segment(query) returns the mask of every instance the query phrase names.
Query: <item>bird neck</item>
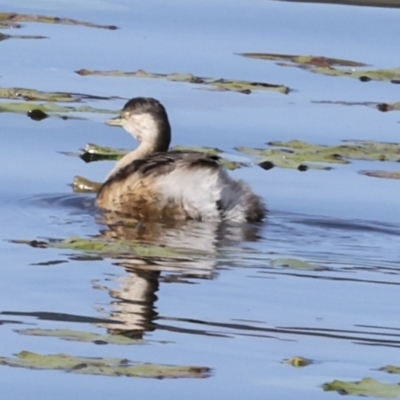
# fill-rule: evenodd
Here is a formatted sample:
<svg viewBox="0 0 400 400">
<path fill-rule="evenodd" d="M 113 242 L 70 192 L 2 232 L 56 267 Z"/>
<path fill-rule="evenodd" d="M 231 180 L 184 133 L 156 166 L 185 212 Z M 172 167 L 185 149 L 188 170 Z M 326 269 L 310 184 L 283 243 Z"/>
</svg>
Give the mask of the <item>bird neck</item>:
<svg viewBox="0 0 400 400">
<path fill-rule="evenodd" d="M 114 167 L 107 176 L 106 181 L 116 174 L 121 170 L 134 161 L 140 158 L 143 158 L 153 153 L 163 151 L 167 151 L 168 147 L 157 145 L 157 143 L 141 142 L 139 146 L 135 149 L 124 156 L 116 163 Z"/>
<path fill-rule="evenodd" d="M 164 152 L 168 151 L 171 137 L 171 129 L 165 110 L 163 116 L 141 115 L 137 117 L 131 117 L 124 127 L 130 134 L 140 142 L 139 146 L 135 149 L 127 154 L 121 159 L 117 163 L 108 175 L 107 180 L 116 174 L 125 167 L 137 159 L 143 158 L 155 152 Z"/>
</svg>

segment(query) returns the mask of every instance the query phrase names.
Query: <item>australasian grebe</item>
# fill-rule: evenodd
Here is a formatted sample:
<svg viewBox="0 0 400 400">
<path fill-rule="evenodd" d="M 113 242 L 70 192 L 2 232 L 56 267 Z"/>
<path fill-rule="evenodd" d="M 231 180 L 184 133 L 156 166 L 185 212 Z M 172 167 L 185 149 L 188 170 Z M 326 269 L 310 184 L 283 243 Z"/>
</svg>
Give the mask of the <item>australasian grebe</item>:
<svg viewBox="0 0 400 400">
<path fill-rule="evenodd" d="M 253 222 L 262 221 L 267 211 L 261 199 L 242 181 L 232 179 L 221 165 L 217 156 L 196 152 L 168 151 L 171 138 L 171 130 L 166 110 L 160 102 L 151 98 L 133 98 L 126 103 L 119 116 L 104 122 L 109 125 L 121 126 L 140 142 L 140 145 L 117 162 L 97 194 L 96 204 L 102 209 L 131 216 L 138 219 L 151 220 L 225 220 L 237 222 Z"/>
</svg>

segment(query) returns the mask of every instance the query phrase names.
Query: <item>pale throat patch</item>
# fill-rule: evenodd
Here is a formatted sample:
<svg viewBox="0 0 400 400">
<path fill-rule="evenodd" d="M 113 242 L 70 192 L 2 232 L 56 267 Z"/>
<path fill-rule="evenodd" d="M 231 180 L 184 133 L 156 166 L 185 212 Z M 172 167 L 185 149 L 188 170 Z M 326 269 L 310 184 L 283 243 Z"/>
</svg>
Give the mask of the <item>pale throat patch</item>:
<svg viewBox="0 0 400 400">
<path fill-rule="evenodd" d="M 158 133 L 158 126 L 154 118 L 149 114 L 139 114 L 137 115 L 132 115 L 129 119 L 124 122 L 123 127 L 134 136 L 134 138 L 143 143 L 149 143 L 153 144 L 157 141 Z"/>
</svg>

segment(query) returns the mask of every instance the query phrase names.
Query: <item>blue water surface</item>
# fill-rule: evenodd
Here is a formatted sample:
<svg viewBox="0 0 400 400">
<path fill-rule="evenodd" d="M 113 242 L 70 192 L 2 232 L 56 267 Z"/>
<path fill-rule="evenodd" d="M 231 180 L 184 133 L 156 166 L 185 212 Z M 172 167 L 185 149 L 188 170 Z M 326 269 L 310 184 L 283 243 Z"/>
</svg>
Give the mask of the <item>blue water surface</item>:
<svg viewBox="0 0 400 400">
<path fill-rule="evenodd" d="M 398 164 L 359 161 L 327 171 L 263 170 L 253 165 L 231 173 L 247 181 L 264 199 L 270 211 L 267 221 L 260 226 L 221 231 L 208 224 L 163 231 L 149 242 L 177 248 L 185 247 L 192 256 L 179 261 L 117 260 L 112 257 L 83 259 L 82 254 L 65 249 L 29 247 L 9 240 L 53 240 L 71 237 L 105 237 L 112 234 L 128 237 L 132 231 L 114 232 L 100 223 L 91 194 L 73 194 L 70 185 L 76 174 L 101 182 L 112 166 L 111 162 L 84 163 L 77 157 L 69 157 L 62 152 L 76 152 L 88 142 L 128 149 L 136 144 L 125 132 L 102 124 L 111 114 L 83 114 L 84 120 L 52 118 L 37 122 L 21 114 L 1 113 L 0 226 L 2 278 L 0 282 L 0 357 L 12 357 L 22 351 L 51 354 L 129 359 L 134 362 L 209 367 L 211 372 L 205 379 L 152 379 L 83 375 L 61 371 L 1 367 L 0 383 L 7 398 L 69 399 L 95 397 L 99 399 L 201 398 L 264 399 L 320 398 L 339 395 L 322 392 L 321 384 L 337 379 L 356 381 L 369 376 L 384 382 L 398 383 L 400 379 L 377 369 L 398 362 L 400 341 L 398 320 L 399 252 L 398 181 L 364 177 L 357 172 L 366 169 L 398 170 Z M 398 67 L 397 33 L 399 13 L 397 9 L 259 1 L 145 1 L 12 1 L 0 0 L 0 11 L 59 16 L 120 27 L 116 30 L 24 22 L 21 29 L 3 29 L 3 34 L 44 35 L 44 40 L 12 39 L 1 41 L 1 86 L 120 97 L 114 100 L 91 100 L 84 104 L 115 111 L 133 96 L 153 96 L 165 103 L 173 128 L 173 144 L 217 147 L 236 158 L 235 146 L 264 147 L 267 141 L 298 139 L 320 144 L 337 144 L 346 138 L 398 142 L 400 120 L 396 112 L 381 113 L 373 108 L 313 103 L 318 100 L 397 102 L 399 86 L 386 82 L 360 82 L 354 79 L 320 76 L 298 68 L 282 67 L 273 62 L 243 58 L 239 53 L 254 52 L 324 56 L 364 62 L 372 69 Z M 230 92 L 212 92 L 198 86 L 160 80 L 80 76 L 73 72 L 80 69 L 191 73 L 199 76 L 285 84 L 294 90 L 287 95 L 256 91 L 249 95 Z M 22 334 L 24 329 L 65 329 L 103 334 L 116 330 L 139 333 L 145 343 L 132 345 L 97 344 Z M 313 360 L 309 367 L 295 368 L 281 361 L 297 355 Z M 292 268 L 282 260 L 298 259 L 309 263 L 309 268 Z"/>
</svg>

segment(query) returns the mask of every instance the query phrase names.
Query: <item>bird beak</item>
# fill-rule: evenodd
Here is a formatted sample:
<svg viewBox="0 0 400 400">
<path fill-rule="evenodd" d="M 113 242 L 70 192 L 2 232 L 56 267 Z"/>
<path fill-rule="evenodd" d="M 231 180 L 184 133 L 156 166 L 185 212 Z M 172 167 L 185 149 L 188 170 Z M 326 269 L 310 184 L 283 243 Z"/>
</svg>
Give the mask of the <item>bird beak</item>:
<svg viewBox="0 0 400 400">
<path fill-rule="evenodd" d="M 124 118 L 121 117 L 121 116 L 117 116 L 119 117 L 112 118 L 105 121 L 105 125 L 106 124 L 110 126 L 122 126 L 123 122 L 124 122 Z"/>
</svg>

